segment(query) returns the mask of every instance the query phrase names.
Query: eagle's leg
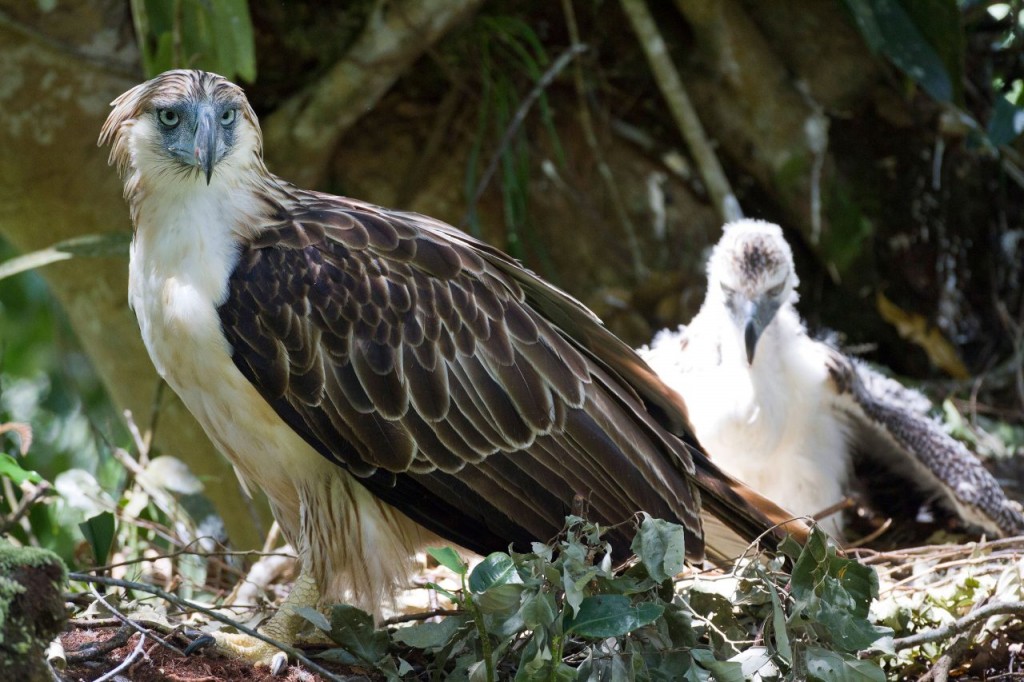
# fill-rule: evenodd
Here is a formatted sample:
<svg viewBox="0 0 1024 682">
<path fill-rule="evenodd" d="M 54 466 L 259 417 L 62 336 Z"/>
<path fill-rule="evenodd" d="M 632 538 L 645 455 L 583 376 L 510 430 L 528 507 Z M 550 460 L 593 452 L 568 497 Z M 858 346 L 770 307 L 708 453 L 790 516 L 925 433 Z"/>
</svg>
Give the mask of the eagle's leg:
<svg viewBox="0 0 1024 682">
<path fill-rule="evenodd" d="M 303 607 L 317 608 L 320 598 L 320 592 L 312 575 L 304 568 L 295 582 L 291 591 L 276 613 L 259 628 L 259 632 L 269 638 L 290 646 L 296 641 L 299 632 L 307 621 L 296 611 Z M 276 647 L 264 641 L 246 634 L 217 632 L 213 634 L 217 649 L 226 655 L 248 661 L 258 666 L 269 666 L 275 675 L 282 671 L 287 664 L 287 654 Z"/>
</svg>

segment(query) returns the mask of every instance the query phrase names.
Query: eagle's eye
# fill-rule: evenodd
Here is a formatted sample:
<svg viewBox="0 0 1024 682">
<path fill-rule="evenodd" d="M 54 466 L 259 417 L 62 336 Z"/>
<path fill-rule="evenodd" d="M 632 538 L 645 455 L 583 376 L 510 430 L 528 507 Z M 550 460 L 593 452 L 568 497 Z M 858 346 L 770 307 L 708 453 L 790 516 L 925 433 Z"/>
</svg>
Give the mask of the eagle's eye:
<svg viewBox="0 0 1024 682">
<path fill-rule="evenodd" d="M 733 297 L 736 293 L 734 289 L 722 283 L 721 285 L 721 289 L 725 296 L 729 298 Z"/>
<path fill-rule="evenodd" d="M 228 109 L 223 112 L 220 118 L 220 123 L 224 126 L 228 126 L 232 124 L 235 120 L 236 114 L 236 110 L 232 108 L 233 109 Z"/>
<path fill-rule="evenodd" d="M 160 123 L 166 127 L 171 128 L 177 126 L 180 120 L 179 116 L 175 111 L 168 109 L 161 109 L 158 113 L 158 119 Z"/>
<path fill-rule="evenodd" d="M 785 286 L 785 282 L 782 282 L 767 291 L 768 296 L 773 297 L 777 297 L 782 293 Z"/>
</svg>

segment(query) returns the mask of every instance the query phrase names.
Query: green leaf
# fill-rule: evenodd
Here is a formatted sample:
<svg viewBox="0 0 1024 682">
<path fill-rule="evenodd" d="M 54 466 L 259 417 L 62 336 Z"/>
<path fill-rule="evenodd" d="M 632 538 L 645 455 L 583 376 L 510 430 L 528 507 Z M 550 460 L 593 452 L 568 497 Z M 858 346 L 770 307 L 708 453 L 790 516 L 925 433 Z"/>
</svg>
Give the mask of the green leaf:
<svg viewBox="0 0 1024 682">
<path fill-rule="evenodd" d="M 461 604 L 462 602 L 460 595 L 454 593 L 433 582 L 427 582 L 426 587 L 433 590 L 457 604 Z"/>
<path fill-rule="evenodd" d="M 318 610 L 310 607 L 297 607 L 295 612 L 323 632 L 329 634 L 331 630 L 331 626 L 330 622 L 325 615 Z"/>
<path fill-rule="evenodd" d="M 519 609 L 522 594 L 525 588 L 522 584 L 509 583 L 496 586 L 482 593 L 477 594 L 473 600 L 484 614 L 511 614 Z"/>
<path fill-rule="evenodd" d="M 180 0 L 176 3 L 159 0 L 132 0 L 131 4 L 136 36 L 143 58 L 144 67 L 149 78 L 170 68 L 198 68 L 218 73 L 230 79 L 241 78 L 252 83 L 256 75 L 256 65 L 253 30 L 247 0 Z"/>
<path fill-rule="evenodd" d="M 437 561 L 441 565 L 446 567 L 459 575 L 465 575 L 467 571 L 467 566 L 458 553 L 453 549 L 449 547 L 442 547 L 440 548 L 427 548 L 427 553 Z"/>
<path fill-rule="evenodd" d="M 630 548 L 643 562 L 651 578 L 660 583 L 673 577 L 683 570 L 685 561 L 684 530 L 682 526 L 646 515 Z"/>
<path fill-rule="evenodd" d="M 545 629 L 553 623 L 557 615 L 557 609 L 554 596 L 549 592 L 541 591 L 527 597 L 522 606 L 521 613 L 525 626 L 532 630 Z"/>
<path fill-rule="evenodd" d="M 787 665 L 791 664 L 793 655 L 786 626 L 786 615 L 783 609 L 776 587 L 764 572 L 759 572 L 760 576 L 768 587 L 772 605 L 772 620 L 775 637 L 775 642 L 779 655 Z"/>
<path fill-rule="evenodd" d="M 944 102 L 951 102 L 954 96 L 953 83 L 943 61 L 926 39 L 902 4 L 893 0 L 843 0 L 852 15 L 858 28 L 871 50 L 886 57 L 908 76 L 916 82 L 934 99 Z"/>
<path fill-rule="evenodd" d="M 1013 104 L 1004 97 L 997 97 L 995 104 L 987 129 L 987 135 L 991 143 L 996 146 L 1008 144 L 1018 137 L 1024 129 L 1024 110 Z"/>
<path fill-rule="evenodd" d="M 427 622 L 397 629 L 392 635 L 393 640 L 418 649 L 439 649 L 448 643 L 451 639 L 466 622 L 467 618 L 463 616 L 450 616 L 437 623 Z"/>
<path fill-rule="evenodd" d="M 728 662 L 718 661 L 714 656 L 711 651 L 704 649 L 694 649 L 691 653 L 694 660 L 702 667 L 712 673 L 716 682 L 744 682 L 744 677 L 741 663 L 737 662 Z"/>
<path fill-rule="evenodd" d="M 10 479 L 16 486 L 26 481 L 38 484 L 44 480 L 37 472 L 24 469 L 20 466 L 15 458 L 6 454 L 0 454 L 0 477 L 5 477 Z"/>
<path fill-rule="evenodd" d="M 808 647 L 805 653 L 805 667 L 809 679 L 821 682 L 885 682 L 886 678 L 884 673 L 877 663 L 869 660 L 859 660 L 853 657 L 818 647 Z"/>
<path fill-rule="evenodd" d="M 501 552 L 495 552 L 486 557 L 482 562 L 475 567 L 470 575 L 468 583 L 469 589 L 475 593 L 481 593 L 493 587 L 513 582 L 521 582 L 512 559 L 509 555 Z"/>
<path fill-rule="evenodd" d="M 20 273 L 79 256 L 98 257 L 127 255 L 131 237 L 128 232 L 110 232 L 73 238 L 59 242 L 47 248 L 12 258 L 0 264 L 0 280 Z"/>
<path fill-rule="evenodd" d="M 331 639 L 363 662 L 375 665 L 386 655 L 389 643 L 389 637 L 386 631 L 375 629 L 372 617 L 364 611 L 348 605 L 336 604 L 331 607 L 330 628 L 327 632 Z"/>
<path fill-rule="evenodd" d="M 571 631 L 582 637 L 597 638 L 617 637 L 657 620 L 665 610 L 663 605 L 651 603 L 632 604 L 630 598 L 620 595 L 598 595 L 585 598 L 581 604 L 578 612 L 575 616 L 567 615 L 564 626 L 565 632 Z"/>
<path fill-rule="evenodd" d="M 874 625 L 867 618 L 867 613 L 862 613 L 857 599 L 843 587 L 840 581 L 828 575 L 823 580 L 823 587 L 821 599 L 815 617 L 829 632 L 834 643 L 844 651 L 854 652 L 870 648 L 885 648 L 885 643 L 881 641 L 891 637 L 893 633 L 890 628 Z"/>
<path fill-rule="evenodd" d="M 92 550 L 96 565 L 105 565 L 115 536 L 115 517 L 110 511 L 104 511 L 78 524 L 85 538 L 89 543 Z"/>
</svg>

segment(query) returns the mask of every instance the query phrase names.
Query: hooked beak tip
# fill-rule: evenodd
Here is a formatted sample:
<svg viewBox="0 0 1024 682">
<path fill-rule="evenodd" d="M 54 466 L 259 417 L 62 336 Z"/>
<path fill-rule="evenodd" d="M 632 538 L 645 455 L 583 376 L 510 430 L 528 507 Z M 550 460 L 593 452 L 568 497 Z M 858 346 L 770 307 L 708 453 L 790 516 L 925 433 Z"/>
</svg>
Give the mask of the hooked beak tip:
<svg viewBox="0 0 1024 682">
<path fill-rule="evenodd" d="M 745 325 L 744 335 L 745 347 L 748 364 L 752 365 L 755 355 L 759 334 L 755 322 L 752 320 Z"/>
</svg>

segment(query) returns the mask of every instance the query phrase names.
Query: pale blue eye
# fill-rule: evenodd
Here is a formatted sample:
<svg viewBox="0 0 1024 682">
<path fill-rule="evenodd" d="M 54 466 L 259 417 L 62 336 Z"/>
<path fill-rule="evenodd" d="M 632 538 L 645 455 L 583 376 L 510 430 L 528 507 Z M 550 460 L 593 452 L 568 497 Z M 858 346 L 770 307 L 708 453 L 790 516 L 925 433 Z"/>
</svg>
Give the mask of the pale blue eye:
<svg viewBox="0 0 1024 682">
<path fill-rule="evenodd" d="M 234 122 L 236 114 L 236 109 L 228 109 L 223 112 L 220 121 L 223 126 L 229 126 Z"/>
<path fill-rule="evenodd" d="M 177 126 L 180 120 L 179 116 L 174 110 L 164 109 L 158 111 L 158 119 L 162 125 L 171 128 Z"/>
</svg>

